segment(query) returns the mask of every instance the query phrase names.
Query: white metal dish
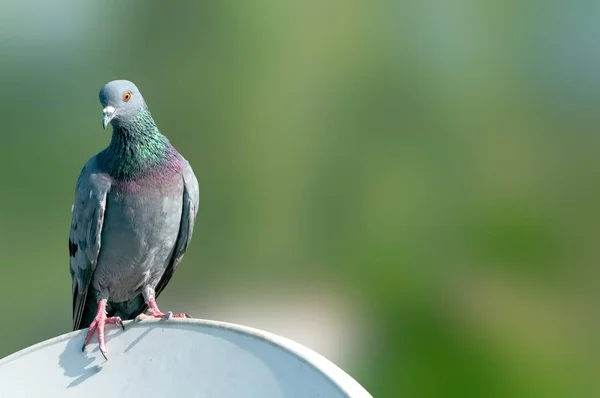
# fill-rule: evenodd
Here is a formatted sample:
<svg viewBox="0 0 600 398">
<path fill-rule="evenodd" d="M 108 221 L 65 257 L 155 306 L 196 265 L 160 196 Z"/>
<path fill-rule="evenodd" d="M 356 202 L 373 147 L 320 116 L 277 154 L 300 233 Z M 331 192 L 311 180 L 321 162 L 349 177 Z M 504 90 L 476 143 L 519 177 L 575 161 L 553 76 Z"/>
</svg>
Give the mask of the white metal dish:
<svg viewBox="0 0 600 398">
<path fill-rule="evenodd" d="M 125 332 L 115 325 L 107 325 L 106 330 L 108 361 L 104 360 L 96 344 L 90 344 L 84 353 L 81 349 L 87 329 L 62 335 L 32 346 L 0 360 L 0 397 L 129 397 L 202 397 L 237 398 L 249 397 L 272 398 L 342 397 L 373 398 L 362 386 L 346 373 L 327 359 L 298 343 L 264 331 L 228 323 L 195 319 L 171 319 L 167 320 L 145 320 L 140 323 L 126 322 Z"/>
</svg>

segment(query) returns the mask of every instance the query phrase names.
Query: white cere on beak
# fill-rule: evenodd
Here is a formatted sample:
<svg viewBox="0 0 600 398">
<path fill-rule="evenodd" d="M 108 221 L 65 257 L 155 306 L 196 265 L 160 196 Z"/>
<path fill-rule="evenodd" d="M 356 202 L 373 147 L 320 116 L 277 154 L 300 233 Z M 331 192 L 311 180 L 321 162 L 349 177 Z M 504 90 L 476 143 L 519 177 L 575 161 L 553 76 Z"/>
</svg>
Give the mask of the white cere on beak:
<svg viewBox="0 0 600 398">
<path fill-rule="evenodd" d="M 115 109 L 113 106 L 108 106 L 103 109 L 103 128 L 107 129 L 106 128 L 110 122 L 113 118 L 114 117 Z"/>
<path fill-rule="evenodd" d="M 103 109 L 103 113 L 105 116 L 114 114 L 115 108 L 111 106 L 108 106 Z"/>
</svg>

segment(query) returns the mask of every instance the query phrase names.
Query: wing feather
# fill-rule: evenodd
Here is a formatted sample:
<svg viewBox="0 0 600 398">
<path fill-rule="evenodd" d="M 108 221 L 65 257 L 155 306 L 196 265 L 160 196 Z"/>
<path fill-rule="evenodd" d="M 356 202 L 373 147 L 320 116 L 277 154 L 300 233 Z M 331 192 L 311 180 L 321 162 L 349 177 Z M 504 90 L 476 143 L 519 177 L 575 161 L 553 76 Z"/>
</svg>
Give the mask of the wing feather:
<svg viewBox="0 0 600 398">
<path fill-rule="evenodd" d="M 73 327 L 75 331 L 81 328 L 81 321 L 86 305 L 89 287 L 97 262 L 101 246 L 101 235 L 106 207 L 106 196 L 110 189 L 110 180 L 102 173 L 97 170 L 96 161 L 93 157 L 84 167 L 80 175 L 76 186 L 75 199 L 72 211 L 72 218 L 69 238 L 70 268 L 72 279 L 73 309 Z"/>
</svg>

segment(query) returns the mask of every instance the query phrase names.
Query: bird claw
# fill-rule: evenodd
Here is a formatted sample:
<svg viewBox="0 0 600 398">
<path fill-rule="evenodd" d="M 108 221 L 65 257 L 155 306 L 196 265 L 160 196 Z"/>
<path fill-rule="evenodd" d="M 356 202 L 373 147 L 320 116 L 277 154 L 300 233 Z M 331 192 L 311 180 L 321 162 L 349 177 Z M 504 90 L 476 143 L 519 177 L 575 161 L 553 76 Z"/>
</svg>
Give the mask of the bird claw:
<svg viewBox="0 0 600 398">
<path fill-rule="evenodd" d="M 106 353 L 106 348 L 105 348 L 101 346 L 99 346 L 99 350 L 101 354 L 102 354 L 106 361 L 108 361 L 107 352 Z"/>
<path fill-rule="evenodd" d="M 175 314 L 171 311 L 166 312 L 168 313 L 163 313 L 159 311 L 158 313 L 151 312 L 147 314 L 143 313 L 138 315 L 134 320 L 134 323 L 139 323 L 146 319 L 163 319 L 168 320 L 176 318 L 192 318 L 187 314 Z"/>
<path fill-rule="evenodd" d="M 190 318 L 190 316 L 182 313 L 178 314 L 173 314 L 173 312 L 169 311 L 166 313 L 162 313 L 159 309 L 157 305 L 154 297 L 150 297 L 147 303 L 148 307 L 146 313 L 139 314 L 135 319 L 134 322 L 140 322 L 146 318 L 163 319 L 169 320 L 173 318 Z"/>
<path fill-rule="evenodd" d="M 86 345 L 89 343 L 94 333 L 97 333 L 99 350 L 105 359 L 108 360 L 104 337 L 104 333 L 105 325 L 110 324 L 119 324 L 124 331 L 125 329 L 124 324 L 120 317 L 113 317 L 107 318 L 105 310 L 106 304 L 106 300 L 100 300 L 96 316 L 90 325 L 82 347 L 82 352 L 85 352 Z"/>
</svg>

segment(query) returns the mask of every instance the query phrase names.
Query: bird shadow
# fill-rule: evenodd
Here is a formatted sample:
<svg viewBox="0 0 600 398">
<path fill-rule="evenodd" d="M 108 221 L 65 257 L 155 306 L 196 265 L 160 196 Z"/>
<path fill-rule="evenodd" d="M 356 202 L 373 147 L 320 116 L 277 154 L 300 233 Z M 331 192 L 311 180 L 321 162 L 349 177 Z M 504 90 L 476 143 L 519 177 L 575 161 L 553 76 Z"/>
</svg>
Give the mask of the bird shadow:
<svg viewBox="0 0 600 398">
<path fill-rule="evenodd" d="M 82 353 L 82 348 L 85 332 L 78 337 L 69 339 L 64 350 L 58 358 L 58 364 L 64 370 L 63 374 L 71 380 L 66 388 L 76 387 L 91 377 L 99 373 L 102 369 L 101 364 L 93 364 L 96 360 L 98 356 L 90 356 L 90 352 L 98 352 L 98 348 L 96 345 L 92 350 L 90 345 Z M 149 327 L 125 348 L 124 352 L 128 352 L 132 349 L 145 337 L 154 329 Z M 107 335 L 107 343 L 111 336 Z M 160 323 L 166 321 L 166 319 L 159 322 Z"/>
<path fill-rule="evenodd" d="M 156 328 L 149 327 L 128 345 L 123 352 L 125 353 L 131 350 L 132 349 L 144 339 L 151 331 L 155 329 Z M 169 322 L 169 320 L 164 318 L 160 319 L 157 323 L 159 324 Z M 140 322 L 136 321 L 132 321 L 132 326 L 137 326 Z"/>
<path fill-rule="evenodd" d="M 129 351 L 133 348 L 145 337 L 154 329 L 151 328 L 149 328 L 146 330 L 141 334 L 127 346 L 123 352 L 125 353 Z"/>
<path fill-rule="evenodd" d="M 83 338 L 74 338 L 69 340 L 63 352 L 59 357 L 59 365 L 64 371 L 64 375 L 73 380 L 68 384 L 67 388 L 78 386 L 86 380 L 101 371 L 102 367 L 98 364 L 92 365 L 96 358 L 88 356 L 88 351 L 82 352 Z M 94 350 L 98 350 L 97 346 Z"/>
</svg>

